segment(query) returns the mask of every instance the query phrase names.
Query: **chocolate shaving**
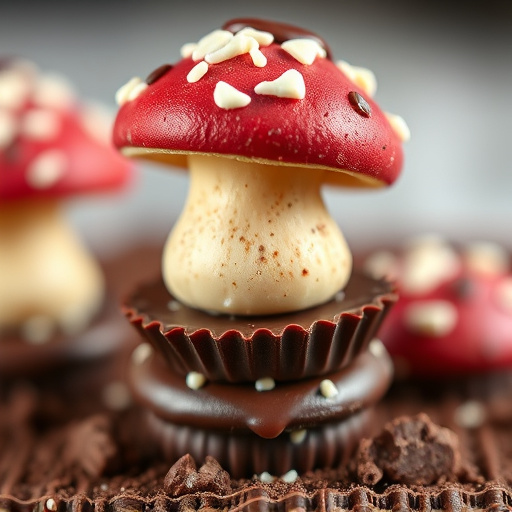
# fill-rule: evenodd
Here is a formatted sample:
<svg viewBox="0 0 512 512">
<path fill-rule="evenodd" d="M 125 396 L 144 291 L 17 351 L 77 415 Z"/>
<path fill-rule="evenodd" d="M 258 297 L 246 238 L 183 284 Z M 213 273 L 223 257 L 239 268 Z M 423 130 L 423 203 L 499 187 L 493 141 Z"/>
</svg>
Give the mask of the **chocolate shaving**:
<svg viewBox="0 0 512 512">
<path fill-rule="evenodd" d="M 393 420 L 385 425 L 381 433 L 373 439 L 365 439 L 361 441 L 358 454 L 358 464 L 357 473 L 361 482 L 367 485 L 373 485 L 383 480 L 389 483 L 401 483 L 409 485 L 428 485 L 456 479 L 461 470 L 461 459 L 458 436 L 452 431 L 434 424 L 426 414 L 421 413 L 413 417 L 404 416 Z"/>
<path fill-rule="evenodd" d="M 205 464 L 200 467 L 198 471 L 195 460 L 191 455 L 187 454 L 180 458 L 170 469 L 165 477 L 163 486 L 165 491 L 172 496 L 180 496 L 196 492 L 209 492 L 219 494 L 226 494 L 231 492 L 231 480 L 228 472 L 222 468 L 215 458 L 208 456 L 205 459 Z"/>
<path fill-rule="evenodd" d="M 173 66 L 170 64 L 163 64 L 151 72 L 145 80 L 145 81 L 149 86 L 157 81 L 169 71 Z"/>
</svg>

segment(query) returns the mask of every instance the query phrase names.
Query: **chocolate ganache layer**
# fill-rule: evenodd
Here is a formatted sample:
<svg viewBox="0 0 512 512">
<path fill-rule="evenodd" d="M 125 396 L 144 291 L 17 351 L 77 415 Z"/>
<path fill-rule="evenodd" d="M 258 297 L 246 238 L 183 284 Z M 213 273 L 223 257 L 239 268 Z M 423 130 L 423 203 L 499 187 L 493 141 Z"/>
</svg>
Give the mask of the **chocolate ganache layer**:
<svg viewBox="0 0 512 512">
<path fill-rule="evenodd" d="M 252 317 L 213 315 L 185 306 L 173 298 L 160 280 L 140 286 L 125 303 L 124 312 L 134 326 L 165 358 L 172 371 L 180 375 L 193 371 L 201 372 L 209 381 L 247 382 L 269 377 L 282 381 L 299 379 L 326 374 L 347 366 L 353 359 L 366 350 L 388 311 L 397 298 L 390 283 L 354 272 L 348 284 L 333 300 L 316 307 L 288 314 Z"/>
</svg>

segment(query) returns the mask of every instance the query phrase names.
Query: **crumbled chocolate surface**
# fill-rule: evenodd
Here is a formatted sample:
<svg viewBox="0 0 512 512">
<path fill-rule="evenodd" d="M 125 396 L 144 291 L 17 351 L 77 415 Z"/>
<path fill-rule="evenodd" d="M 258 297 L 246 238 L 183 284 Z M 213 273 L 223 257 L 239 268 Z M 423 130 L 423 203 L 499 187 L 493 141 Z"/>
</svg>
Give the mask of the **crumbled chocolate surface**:
<svg viewBox="0 0 512 512">
<path fill-rule="evenodd" d="M 422 413 L 414 417 L 403 417 L 397 418 L 386 424 L 380 434 L 372 439 L 365 439 L 361 441 L 358 454 L 358 476 L 361 482 L 369 485 L 373 485 L 384 479 L 389 482 L 418 485 L 429 485 L 444 480 L 455 480 L 460 471 L 461 459 L 458 436 L 452 431 L 434 424 L 426 414 Z"/>
<path fill-rule="evenodd" d="M 189 455 L 185 455 L 178 460 L 170 469 L 165 477 L 163 485 L 164 490 L 171 496 L 179 496 L 185 494 L 189 494 L 192 490 L 195 492 L 210 492 L 218 494 L 228 494 L 231 490 L 231 479 L 229 473 L 222 468 L 215 458 L 207 456 L 203 465 L 197 470 L 196 461 Z"/>
</svg>

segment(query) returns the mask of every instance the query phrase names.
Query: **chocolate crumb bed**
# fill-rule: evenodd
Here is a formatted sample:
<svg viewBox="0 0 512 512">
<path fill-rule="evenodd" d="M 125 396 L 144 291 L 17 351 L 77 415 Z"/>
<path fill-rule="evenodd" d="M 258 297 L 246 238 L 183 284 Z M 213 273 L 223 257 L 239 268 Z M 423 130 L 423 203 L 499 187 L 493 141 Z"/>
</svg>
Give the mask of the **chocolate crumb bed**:
<svg viewBox="0 0 512 512">
<path fill-rule="evenodd" d="M 308 472 L 287 483 L 280 475 L 259 475 L 249 479 L 233 480 L 212 457 L 199 462 L 186 455 L 171 467 L 153 454 L 150 464 L 144 446 L 136 443 L 140 411 L 134 408 L 119 412 L 112 411 L 56 424 L 37 425 L 24 411 L 22 395 L 11 401 L 4 400 L 0 405 L 0 508 L 7 511 L 80 510 L 138 511 L 149 510 L 211 510 L 248 509 L 275 510 L 281 507 L 306 510 L 325 511 L 334 509 L 357 510 L 372 508 L 422 511 L 435 510 L 509 510 L 512 502 L 512 414 L 504 415 L 503 407 L 483 406 L 487 413 L 486 420 L 478 427 L 466 427 L 456 424 L 457 411 L 466 399 L 453 393 L 428 397 L 412 388 L 407 390 L 392 391 L 379 407 L 375 433 L 369 443 L 380 443 L 389 434 L 397 444 L 410 447 L 417 430 L 425 432 L 423 447 L 425 452 L 433 451 L 436 446 L 446 448 L 449 457 L 432 469 L 428 482 L 421 483 L 421 477 L 407 483 L 399 481 L 408 472 L 386 470 L 376 485 L 363 482 L 369 475 L 358 471 L 356 455 L 347 467 L 336 470 Z M 439 474 L 443 463 L 446 470 L 445 476 Z"/>
</svg>

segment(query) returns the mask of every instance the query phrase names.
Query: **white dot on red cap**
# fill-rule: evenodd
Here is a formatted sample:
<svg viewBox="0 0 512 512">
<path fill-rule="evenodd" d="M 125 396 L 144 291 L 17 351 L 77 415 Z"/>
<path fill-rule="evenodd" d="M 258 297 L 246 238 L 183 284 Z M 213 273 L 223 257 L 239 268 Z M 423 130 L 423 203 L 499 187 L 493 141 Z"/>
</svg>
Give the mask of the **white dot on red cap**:
<svg viewBox="0 0 512 512">
<path fill-rule="evenodd" d="M 38 81 L 33 96 L 34 103 L 42 107 L 65 109 L 69 108 L 75 102 L 75 96 L 73 88 L 66 78 L 60 75 L 48 73 L 48 74 L 41 76 Z"/>
<path fill-rule="evenodd" d="M 61 150 L 47 150 L 35 158 L 28 167 L 26 178 L 27 182 L 33 187 L 39 189 L 44 189 L 49 188 L 56 184 L 62 177 L 65 174 L 68 164 L 66 155 Z"/>
<path fill-rule="evenodd" d="M 30 82 L 28 78 L 24 73 L 17 69 L 7 69 L 0 72 L 0 107 L 19 108 L 26 100 L 29 94 L 30 88 Z"/>
<path fill-rule="evenodd" d="M 254 90 L 257 94 L 264 95 L 270 95 L 283 98 L 302 99 L 305 97 L 305 85 L 303 77 L 301 73 L 293 68 L 285 72 L 273 81 L 265 81 L 261 82 L 255 86 Z"/>
<path fill-rule="evenodd" d="M 326 51 L 318 42 L 311 39 L 302 39 L 293 39 L 286 41 L 281 44 L 282 49 L 284 50 L 301 63 L 305 65 L 311 65 L 317 57 L 326 58 Z"/>
<path fill-rule="evenodd" d="M 247 106 L 251 100 L 250 96 L 238 90 L 225 82 L 221 81 L 217 83 L 214 92 L 214 100 L 217 106 L 224 109 L 233 109 Z"/>
<path fill-rule="evenodd" d="M 508 314 L 512 313 L 512 276 L 507 276 L 498 284 L 495 292 L 498 306 Z"/>
<path fill-rule="evenodd" d="M 432 299 L 413 302 L 407 306 L 404 312 L 404 322 L 411 332 L 426 336 L 441 337 L 448 335 L 456 327 L 458 319 L 458 313 L 456 308 L 451 302 L 444 300 L 434 300 Z"/>
<path fill-rule="evenodd" d="M 53 139 L 58 135 L 61 126 L 60 119 L 56 112 L 46 109 L 33 109 L 26 113 L 21 120 L 21 125 L 20 130 L 23 135 L 31 139 L 42 140 L 49 140 Z"/>
<path fill-rule="evenodd" d="M 14 118 L 8 111 L 4 110 L 0 110 L 0 148 L 6 148 L 14 139 L 16 135 L 17 124 Z"/>
</svg>

